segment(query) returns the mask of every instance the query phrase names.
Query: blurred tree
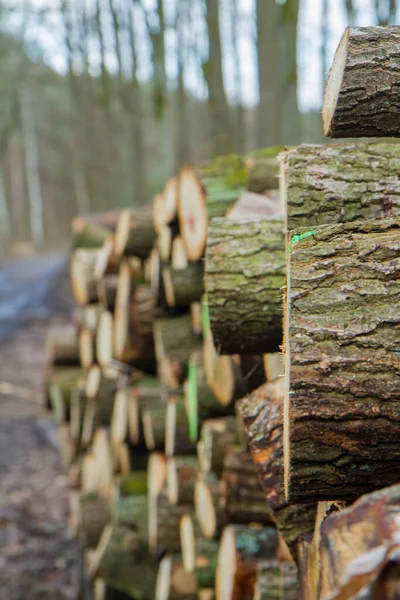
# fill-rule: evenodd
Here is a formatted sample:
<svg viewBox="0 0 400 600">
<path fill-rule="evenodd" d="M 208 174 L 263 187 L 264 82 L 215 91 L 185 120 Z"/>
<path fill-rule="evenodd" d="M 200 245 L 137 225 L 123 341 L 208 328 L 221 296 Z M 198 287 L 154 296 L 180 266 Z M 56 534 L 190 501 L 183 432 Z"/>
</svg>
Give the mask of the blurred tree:
<svg viewBox="0 0 400 600">
<path fill-rule="evenodd" d="M 301 139 L 300 117 L 299 113 L 297 97 L 298 78 L 297 57 L 297 48 L 298 18 L 299 14 L 300 0 L 287 0 L 281 7 L 280 26 L 279 30 L 280 50 L 281 80 L 281 94 L 283 121 L 282 124 L 282 137 L 281 142 L 292 145 L 300 143 Z"/>
<path fill-rule="evenodd" d="M 375 8 L 376 18 L 378 25 L 382 26 L 387 25 L 390 23 L 394 24 L 396 20 L 396 11 L 397 7 L 396 4 L 396 0 L 375 0 Z"/>
<path fill-rule="evenodd" d="M 187 24 L 187 13 L 188 3 L 184 0 L 177 0 L 175 14 L 174 28 L 176 37 L 177 59 L 177 82 L 176 99 L 174 117 L 175 141 L 174 139 L 175 157 L 174 172 L 178 173 L 181 167 L 190 160 L 190 134 L 188 114 L 187 99 L 184 80 L 185 60 L 185 27 Z"/>
<path fill-rule="evenodd" d="M 356 23 L 356 16 L 354 4 L 353 0 L 345 0 L 345 7 L 347 19 L 347 22 L 349 26 L 354 26 Z"/>
<path fill-rule="evenodd" d="M 236 152 L 243 152 L 246 147 L 245 116 L 242 96 L 243 84 L 241 70 L 240 52 L 239 48 L 240 30 L 241 23 L 238 7 L 238 0 L 230 0 L 229 6 L 231 23 L 230 23 L 232 55 L 234 79 L 234 93 L 235 115 L 234 121 L 235 125 L 235 146 Z"/>
<path fill-rule="evenodd" d="M 329 31 L 329 11 L 328 0 L 322 0 L 321 11 L 322 12 L 321 17 L 321 76 L 322 94 L 324 93 L 325 85 L 329 72 L 330 67 L 327 56 L 327 52 Z"/>
<path fill-rule="evenodd" d="M 210 114 L 211 120 L 211 130 L 213 150 L 214 155 L 231 153 L 234 148 L 232 127 L 230 111 L 225 91 L 222 64 L 222 54 L 220 30 L 220 0 L 205 0 L 207 29 L 208 33 L 208 46 L 209 50 L 208 59 L 203 65 L 203 70 L 208 89 Z"/>
<path fill-rule="evenodd" d="M 274 0 L 257 0 L 256 7 L 257 31 L 258 68 L 259 90 L 259 98 L 257 132 L 257 143 L 259 147 L 281 144 L 282 140 L 281 117 L 281 83 L 279 71 L 279 8 Z M 287 75 L 286 59 L 285 61 L 285 79 Z"/>
</svg>

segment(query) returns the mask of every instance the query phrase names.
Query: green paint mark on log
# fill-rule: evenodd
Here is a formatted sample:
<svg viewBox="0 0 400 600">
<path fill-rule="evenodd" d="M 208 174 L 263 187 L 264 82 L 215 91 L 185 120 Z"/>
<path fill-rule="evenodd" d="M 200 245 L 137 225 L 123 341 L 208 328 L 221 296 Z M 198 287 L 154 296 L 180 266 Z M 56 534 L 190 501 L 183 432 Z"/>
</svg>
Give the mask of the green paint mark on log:
<svg viewBox="0 0 400 600">
<path fill-rule="evenodd" d="M 292 246 L 300 241 L 305 238 L 310 237 L 316 234 L 318 232 L 314 231 L 309 231 L 298 235 L 294 235 L 290 242 L 290 246 Z"/>
</svg>

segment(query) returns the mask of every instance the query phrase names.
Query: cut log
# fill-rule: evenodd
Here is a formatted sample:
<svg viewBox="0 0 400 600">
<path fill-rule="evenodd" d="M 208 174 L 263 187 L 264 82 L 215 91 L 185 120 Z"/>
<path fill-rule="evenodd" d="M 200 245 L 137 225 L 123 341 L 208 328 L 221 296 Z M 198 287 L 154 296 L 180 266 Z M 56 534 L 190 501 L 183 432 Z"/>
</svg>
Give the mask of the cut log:
<svg viewBox="0 0 400 600">
<path fill-rule="evenodd" d="M 207 472 L 211 471 L 219 475 L 222 473 L 224 457 L 227 452 L 233 447 L 239 444 L 240 441 L 238 432 L 237 421 L 233 415 L 221 418 L 204 420 L 201 430 L 200 441 L 198 445 L 198 455 L 199 461 L 202 471 Z"/>
<path fill-rule="evenodd" d="M 248 524 L 254 522 L 258 522 L 262 524 L 272 524 L 272 512 L 266 501 L 256 467 L 249 452 L 240 448 L 232 448 L 225 456 L 223 466 L 222 480 L 220 485 L 221 495 L 221 507 L 225 514 L 227 522 L 232 523 Z"/>
<path fill-rule="evenodd" d="M 167 402 L 168 395 L 165 387 L 161 386 L 158 379 L 153 377 L 147 377 L 139 380 L 139 382 L 127 388 L 128 398 L 128 415 L 129 437 L 131 444 L 139 446 L 144 440 L 141 411 L 147 407 L 152 407 L 160 405 L 160 401 Z"/>
<path fill-rule="evenodd" d="M 111 363 L 113 356 L 113 316 L 111 312 L 104 310 L 100 315 L 96 338 L 96 355 L 98 363 L 103 367 L 107 367 Z"/>
<path fill-rule="evenodd" d="M 328 145 L 304 145 L 283 153 L 281 157 L 283 203 L 287 209 L 287 228 L 291 230 L 300 227 L 312 227 L 321 225 L 398 216 L 400 211 L 400 201 L 397 193 L 398 185 L 398 168 L 400 157 L 400 147 L 396 144 L 349 143 Z"/>
<path fill-rule="evenodd" d="M 271 512 L 278 529 L 294 558 L 297 558 L 297 548 L 299 540 L 305 538 L 310 539 L 313 534 L 317 507 L 317 502 L 301 504 L 286 504 L 283 487 L 284 474 L 283 463 L 283 415 L 284 381 L 281 377 L 273 383 L 266 384 L 243 399 L 238 404 L 239 413 L 243 421 L 253 460 L 257 468 L 265 494 L 267 504 Z"/>
<path fill-rule="evenodd" d="M 278 538 L 276 530 L 270 527 L 230 525 L 225 528 L 221 540 L 218 559 L 216 582 L 216 600 L 253 600 L 258 567 L 261 561 L 276 559 L 278 546 Z"/>
<path fill-rule="evenodd" d="M 277 190 L 279 187 L 279 165 L 278 156 L 282 148 L 278 146 L 255 150 L 245 158 L 246 174 L 246 187 L 248 191 L 260 194 L 264 194 L 272 190 Z"/>
<path fill-rule="evenodd" d="M 67 325 L 53 326 L 48 333 L 46 340 L 46 355 L 48 363 L 53 366 L 69 366 L 73 365 L 76 366 L 80 364 L 79 357 L 79 336 L 77 327 L 71 323 Z"/>
<path fill-rule="evenodd" d="M 255 590 L 253 600 L 298 600 L 299 596 L 299 586 L 296 566 L 294 562 L 286 561 L 281 561 L 273 560 L 260 562 L 257 567 Z"/>
<path fill-rule="evenodd" d="M 69 419 L 71 396 L 72 392 L 84 382 L 85 372 L 81 367 L 54 367 L 47 376 L 47 392 L 49 397 L 49 401 L 57 424 L 60 424 Z"/>
<path fill-rule="evenodd" d="M 228 212 L 226 216 L 232 220 L 240 220 L 244 218 L 268 218 L 283 212 L 281 211 L 279 191 L 275 190 L 268 193 L 268 195 L 263 195 L 246 191 L 240 197 L 236 203 Z"/>
<path fill-rule="evenodd" d="M 166 458 L 164 454 L 158 452 L 154 452 L 149 457 L 147 473 L 148 475 L 148 481 L 147 485 L 149 498 L 154 497 L 161 493 L 163 489 L 166 482 L 167 476 L 167 463 Z"/>
<path fill-rule="evenodd" d="M 95 358 L 95 336 L 89 328 L 84 327 L 80 330 L 79 335 L 79 362 L 83 368 L 88 369 L 93 365 Z"/>
<path fill-rule="evenodd" d="M 167 467 L 167 481 L 168 499 L 171 504 L 193 504 L 194 500 L 194 491 L 195 485 L 199 471 L 199 465 L 197 457 L 185 456 L 176 456 L 168 458 Z"/>
<path fill-rule="evenodd" d="M 207 382 L 203 359 L 203 351 L 198 351 L 191 354 L 189 362 L 188 383 L 184 390 L 185 396 L 185 404 L 188 417 L 191 413 L 191 406 L 194 406 L 201 421 L 205 417 L 209 417 L 230 414 L 234 411 L 232 405 L 225 406 L 219 402 L 215 395 L 210 388 Z"/>
<path fill-rule="evenodd" d="M 172 243 L 171 258 L 171 267 L 174 269 L 186 269 L 189 264 L 187 253 L 185 247 L 184 242 L 181 236 L 176 236 Z"/>
<path fill-rule="evenodd" d="M 73 294 L 76 300 L 80 304 L 87 304 L 99 301 L 97 285 L 95 277 L 95 268 L 99 250 L 83 248 L 75 250 L 71 258 L 70 265 L 70 275 Z"/>
<path fill-rule="evenodd" d="M 204 270 L 203 262 L 192 262 L 184 269 L 177 269 L 166 267 L 163 269 L 162 274 L 164 284 L 165 294 L 168 306 L 173 307 L 189 308 L 191 304 L 200 300 L 204 291 L 204 284 L 203 280 Z"/>
<path fill-rule="evenodd" d="M 127 476 L 133 471 L 139 470 L 147 470 L 149 455 L 145 448 L 139 447 L 133 447 L 126 443 L 124 443 L 119 445 L 118 450 L 118 460 L 121 474 Z"/>
<path fill-rule="evenodd" d="M 150 452 L 157 450 L 165 450 L 165 433 L 167 413 L 167 405 L 161 401 L 158 405 L 144 407 L 141 412 L 142 416 L 142 423 L 145 442 L 147 450 Z"/>
<path fill-rule="evenodd" d="M 184 381 L 187 375 L 187 367 L 190 354 L 193 351 L 201 348 L 201 340 L 194 335 L 190 315 L 185 315 L 168 319 L 157 319 L 153 327 L 156 356 L 158 365 L 160 380 L 173 389 L 178 387 L 178 385 Z"/>
<path fill-rule="evenodd" d="M 183 398 L 182 396 L 174 395 L 168 399 L 165 426 L 165 452 L 168 457 L 178 454 L 195 454 L 196 450 L 195 439 L 193 441 L 190 434 L 190 429 Z"/>
<path fill-rule="evenodd" d="M 214 540 L 209 540 L 202 538 L 198 538 L 196 545 L 196 556 L 195 571 L 197 586 L 198 590 L 205 590 L 214 589 L 217 566 L 219 543 Z"/>
<path fill-rule="evenodd" d="M 116 391 L 113 403 L 113 410 L 110 423 L 110 439 L 114 448 L 116 448 L 126 440 L 128 435 L 128 396 L 126 388 L 121 388 Z"/>
<path fill-rule="evenodd" d="M 107 430 L 103 428 L 98 428 L 93 437 L 92 453 L 94 458 L 94 473 L 96 484 L 95 490 L 108 501 L 111 497 L 113 480 L 113 465 L 112 454 Z"/>
<path fill-rule="evenodd" d="M 160 561 L 156 585 L 155 600 L 197 600 L 196 580 L 194 575 L 185 571 L 180 555 L 167 555 Z"/>
<path fill-rule="evenodd" d="M 76 217 L 72 222 L 72 232 L 73 236 L 72 241 L 72 249 L 83 248 L 101 248 L 106 240 L 110 238 L 111 230 L 107 227 L 101 224 L 88 221 L 83 217 Z"/>
<path fill-rule="evenodd" d="M 177 213 L 177 178 L 173 177 L 168 180 L 162 194 L 158 194 L 154 197 L 152 210 L 153 220 L 153 227 L 158 235 L 163 226 L 173 223 L 176 219 Z"/>
<path fill-rule="evenodd" d="M 197 335 L 199 336 L 202 334 L 201 311 L 201 301 L 192 303 L 190 309 L 193 328 L 193 332 Z"/>
<path fill-rule="evenodd" d="M 103 531 L 110 519 L 110 513 L 108 505 L 104 499 L 95 492 L 77 492 L 75 496 L 72 496 L 72 501 L 70 504 L 70 524 L 73 532 L 77 537 L 82 547 L 89 548 L 95 548 L 99 541 Z"/>
<path fill-rule="evenodd" d="M 208 219 L 217 216 L 224 216 L 232 205 L 237 201 L 245 186 L 246 176 L 243 160 L 237 155 L 218 157 L 208 163 L 194 168 L 187 166 L 182 169 L 179 179 L 178 204 L 178 215 L 181 234 L 184 241 L 189 260 L 199 260 L 202 256 L 206 245 L 207 235 Z"/>
<path fill-rule="evenodd" d="M 240 364 L 240 357 L 236 355 L 234 356 L 220 356 L 217 352 L 211 337 L 210 333 L 206 333 L 205 339 L 203 345 L 203 360 L 207 383 L 217 399 L 223 407 L 227 407 L 236 400 L 244 396 L 247 391 Z"/>
<path fill-rule="evenodd" d="M 219 536 L 223 528 L 226 523 L 225 512 L 221 507 L 221 488 L 219 478 L 213 473 L 207 473 L 199 476 L 196 482 L 194 499 L 195 507 L 195 512 L 200 529 L 203 535 L 207 539 L 211 539 Z"/>
<path fill-rule="evenodd" d="M 326 86 L 323 109 L 324 135 L 335 138 L 356 137 L 396 137 L 400 136 L 399 103 L 397 91 L 399 84 L 398 70 L 400 66 L 397 52 L 400 36 L 398 27 L 357 27 L 347 28 L 338 47 Z"/>
<path fill-rule="evenodd" d="M 155 583 L 157 572 L 157 561 L 147 554 L 138 537 L 137 533 L 128 528 L 120 527 L 113 527 L 111 536 L 101 559 L 97 573 L 106 581 L 107 585 L 117 590 L 125 593 L 130 597 L 135 599 L 144 598 L 154 598 L 155 587 Z"/>
<path fill-rule="evenodd" d="M 149 548 L 154 553 L 170 552 L 175 553 L 180 552 L 180 520 L 184 514 L 190 513 L 191 509 L 191 505 L 173 505 L 169 503 L 167 496 L 165 492 L 161 492 L 158 496 L 154 497 L 148 496 Z"/>
<path fill-rule="evenodd" d="M 397 597 L 400 586 L 399 558 L 400 554 L 400 543 L 398 537 L 398 522 L 400 511 L 400 486 L 396 485 L 362 497 L 350 507 L 327 517 L 321 525 L 319 552 L 320 566 L 319 598 L 337 600 L 348 598 L 388 598 L 393 600 Z"/>
<path fill-rule="evenodd" d="M 264 354 L 263 359 L 266 378 L 268 382 L 272 382 L 281 377 L 283 377 L 284 371 L 283 357 L 282 353 L 273 353 L 271 354 Z"/>
<path fill-rule="evenodd" d="M 115 243 L 114 250 L 117 257 L 124 255 L 129 256 L 135 256 L 145 260 L 148 257 L 153 247 L 155 239 L 155 233 L 153 227 L 151 211 L 136 211 L 129 209 L 125 209 L 121 214 L 115 234 Z"/>
<path fill-rule="evenodd" d="M 269 219 L 247 219 L 232 222 L 228 219 L 216 219 L 210 223 L 206 263 L 206 287 L 211 329 L 215 346 L 220 354 L 245 354 L 273 352 L 278 351 L 282 340 L 282 290 L 285 272 L 285 241 L 283 216 Z"/>
<path fill-rule="evenodd" d="M 285 447 L 285 483 L 292 501 L 355 499 L 360 494 L 396 482 L 396 466 L 400 459 L 397 423 L 400 417 L 398 406 L 400 395 L 398 368 L 400 314 L 398 308 L 400 297 L 399 267 L 400 247 L 400 218 L 371 222 L 321 227 L 314 230 L 311 235 L 299 233 L 291 238 L 288 265 L 288 286 L 285 324 L 286 336 Z"/>
<path fill-rule="evenodd" d="M 186 572 L 193 573 L 196 565 L 196 534 L 199 534 L 194 525 L 194 517 L 190 514 L 186 514 L 181 517 L 180 524 L 180 537 L 182 561 Z"/>
<path fill-rule="evenodd" d="M 129 322 L 129 307 L 132 299 L 134 288 L 134 281 L 129 263 L 122 262 L 119 271 L 117 288 L 113 323 L 114 327 L 114 349 L 115 357 L 120 360 L 124 353 L 128 334 Z"/>
</svg>

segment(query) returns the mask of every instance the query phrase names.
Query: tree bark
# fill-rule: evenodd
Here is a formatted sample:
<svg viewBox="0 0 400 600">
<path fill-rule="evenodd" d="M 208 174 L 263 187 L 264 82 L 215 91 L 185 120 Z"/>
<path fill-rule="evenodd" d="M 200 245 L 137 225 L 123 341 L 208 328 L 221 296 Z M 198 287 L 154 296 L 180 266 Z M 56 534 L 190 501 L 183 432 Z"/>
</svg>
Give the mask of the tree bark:
<svg viewBox="0 0 400 600">
<path fill-rule="evenodd" d="M 123 255 L 130 256 L 136 256 L 144 260 L 148 257 L 153 247 L 155 239 L 155 233 L 153 227 L 152 216 L 150 212 L 144 211 L 134 211 L 126 208 L 121 214 L 115 234 L 115 253 L 118 258 Z"/>
<path fill-rule="evenodd" d="M 163 558 L 160 562 L 157 580 L 155 600 L 164 600 L 166 597 L 169 600 L 197 600 L 196 580 L 194 574 L 186 572 L 182 562 L 182 558 L 179 554 L 173 555 L 169 554 Z"/>
<path fill-rule="evenodd" d="M 378 598 L 393 600 L 397 597 L 400 586 L 400 577 L 398 557 L 398 541 L 395 535 L 400 508 L 400 486 L 396 485 L 362 497 L 350 507 L 329 516 L 324 520 L 321 526 L 319 553 L 320 567 L 319 598 L 329 598 L 339 600 L 351 597 Z M 367 565 L 369 566 L 360 570 L 357 565 Z"/>
<path fill-rule="evenodd" d="M 398 27 L 361 27 L 347 28 L 337 50 L 326 87 L 323 110 L 324 131 L 326 136 L 335 138 L 352 137 L 398 137 L 400 133 L 399 102 L 397 90 L 399 83 L 399 60 L 397 52 L 399 37 Z"/>
<path fill-rule="evenodd" d="M 297 571 L 295 563 L 288 561 L 280 561 L 272 559 L 272 560 L 260 562 L 258 566 L 256 578 L 255 589 L 253 600 L 298 600 L 299 596 L 299 585 L 297 575 Z"/>
<path fill-rule="evenodd" d="M 265 494 L 267 504 L 270 509 L 277 527 L 284 540 L 288 546 L 294 558 L 297 558 L 297 548 L 299 540 L 303 538 L 309 538 L 313 535 L 316 512 L 316 502 L 301 505 L 289 504 L 285 501 L 283 489 L 283 402 L 284 398 L 283 389 L 283 380 L 279 379 L 275 384 L 267 383 L 239 402 L 239 413 L 243 421 L 253 460 L 257 468 Z"/>
<path fill-rule="evenodd" d="M 227 219 L 212 220 L 209 230 L 209 238 L 206 259 L 206 286 L 212 334 L 216 348 L 222 354 L 241 354 L 262 353 L 278 351 L 282 340 L 281 290 L 283 286 L 285 270 L 284 229 L 283 217 L 270 219 L 231 221 Z"/>
<path fill-rule="evenodd" d="M 199 471 L 199 465 L 197 457 L 185 456 L 175 456 L 169 458 L 167 464 L 167 477 L 168 497 L 171 504 L 193 504 L 194 500 L 194 491 L 195 485 Z"/>
<path fill-rule="evenodd" d="M 398 375 L 399 329 L 400 318 L 398 308 L 400 296 L 398 265 L 400 254 L 400 218 L 324 227 L 292 237 L 289 244 L 287 296 L 285 304 L 285 354 L 286 358 L 285 425 L 285 480 L 292 501 L 350 499 L 396 481 L 396 466 L 399 462 L 398 432 L 400 388 Z"/>
<path fill-rule="evenodd" d="M 221 485 L 221 506 L 226 516 L 226 522 L 233 523 L 248 524 L 254 522 L 265 524 L 272 524 L 272 512 L 266 501 L 265 496 L 257 470 L 250 453 L 246 450 L 239 448 L 232 448 L 225 456 L 223 464 L 222 480 Z"/>
<path fill-rule="evenodd" d="M 149 511 L 149 523 L 151 519 L 155 530 L 155 536 L 149 536 L 149 544 L 150 548 L 153 553 L 165 552 L 180 553 L 180 530 L 179 526 L 180 520 L 184 514 L 191 512 L 192 508 L 190 505 L 174 505 L 169 503 L 166 493 L 162 492 L 157 497 L 153 504 L 150 498 Z"/>
<path fill-rule="evenodd" d="M 396 144 L 349 144 L 322 146 L 305 145 L 283 153 L 280 158 L 283 174 L 283 190 L 287 212 L 287 230 L 304 227 L 395 216 L 400 213 L 400 201 L 396 191 L 398 185 L 397 168 L 400 158 L 400 150 Z"/>
</svg>

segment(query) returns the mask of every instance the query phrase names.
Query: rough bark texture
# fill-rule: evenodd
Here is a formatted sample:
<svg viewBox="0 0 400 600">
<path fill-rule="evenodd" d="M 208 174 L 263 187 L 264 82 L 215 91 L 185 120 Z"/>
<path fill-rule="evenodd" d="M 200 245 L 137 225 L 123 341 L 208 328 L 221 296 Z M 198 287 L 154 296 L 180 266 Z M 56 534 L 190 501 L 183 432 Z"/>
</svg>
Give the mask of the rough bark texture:
<svg viewBox="0 0 400 600">
<path fill-rule="evenodd" d="M 369 492 L 397 481 L 397 471 L 400 460 L 399 436 L 400 404 L 399 356 L 400 292 L 399 268 L 400 248 L 400 218 L 372 222 L 323 227 L 294 236 L 289 243 L 286 349 L 287 373 L 287 387 L 285 400 L 289 415 L 286 426 L 290 435 L 290 449 L 285 458 L 290 460 L 290 472 L 285 472 L 292 500 L 354 499 L 364 492 Z"/>
<path fill-rule="evenodd" d="M 323 111 L 325 135 L 336 138 L 351 137 L 396 137 L 400 135 L 400 110 L 399 91 L 400 79 L 399 75 L 400 61 L 398 52 L 400 33 L 398 27 L 356 27 L 346 29 L 337 52 L 326 88 Z"/>
<path fill-rule="evenodd" d="M 275 523 L 293 556 L 296 557 L 298 540 L 305 537 L 309 538 L 313 535 L 316 512 L 316 502 L 299 505 L 286 503 L 283 491 L 283 481 L 284 477 L 283 466 L 283 380 L 279 379 L 275 384 L 267 383 L 239 402 L 239 412 L 243 421 L 253 460 L 257 468 L 265 494 L 267 504 L 270 509 Z"/>
<path fill-rule="evenodd" d="M 284 193 L 286 197 L 287 213 L 287 227 L 290 231 L 294 228 L 397 216 L 400 212 L 399 180 L 400 156 L 400 147 L 396 144 L 351 143 L 336 145 L 304 145 L 281 154 L 281 161 L 284 178 Z"/>
<path fill-rule="evenodd" d="M 166 493 L 162 492 L 157 498 L 156 521 L 156 525 L 157 531 L 155 543 L 151 550 L 159 552 L 180 552 L 180 531 L 179 525 L 182 515 L 192 512 L 192 506 L 183 504 L 177 505 L 173 505 L 169 503 Z M 152 514 L 149 511 L 149 519 Z"/>
<path fill-rule="evenodd" d="M 400 486 L 396 485 L 363 497 L 350 507 L 328 517 L 322 524 L 319 551 L 319 556 L 321 565 L 318 598 L 340 600 L 348 598 L 387 599 L 393 600 L 398 597 L 400 586 L 400 545 L 398 537 L 398 522 L 400 510 Z"/>
<path fill-rule="evenodd" d="M 254 522 L 269 524 L 272 522 L 272 513 L 265 499 L 264 492 L 257 471 L 256 467 L 249 452 L 239 448 L 233 448 L 225 457 L 223 467 L 221 490 L 221 505 L 226 515 L 226 521 L 230 523 L 239 523 L 244 524 Z"/>
<path fill-rule="evenodd" d="M 278 217 L 273 219 L 233 221 L 226 219 L 214 219 L 210 225 L 208 246 L 206 260 L 206 286 L 211 328 L 215 345 L 218 351 L 223 354 L 263 353 L 277 351 L 282 340 L 282 330 L 281 289 L 283 285 L 285 269 L 284 228 L 283 218 Z"/>
</svg>

